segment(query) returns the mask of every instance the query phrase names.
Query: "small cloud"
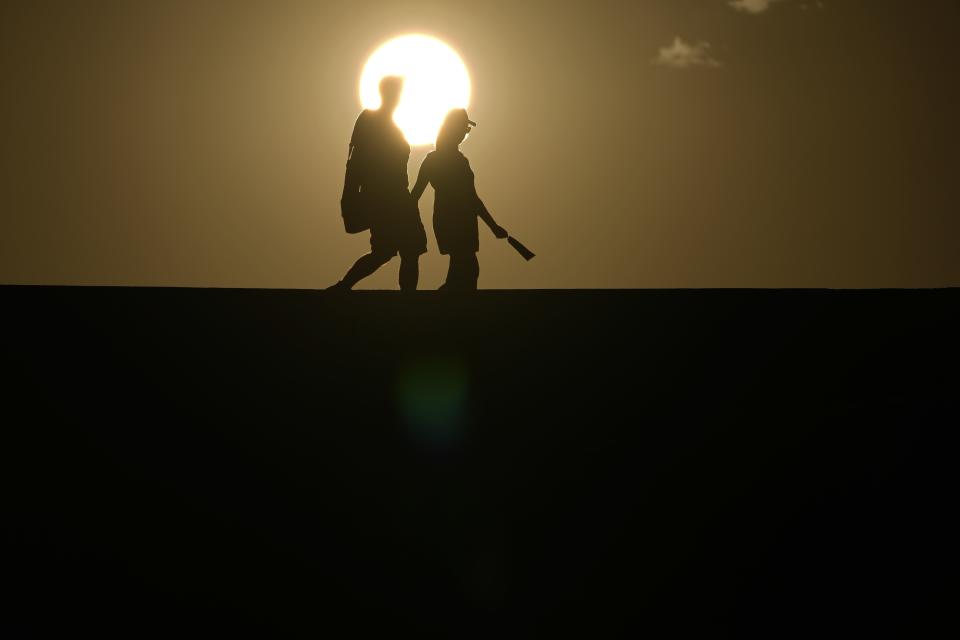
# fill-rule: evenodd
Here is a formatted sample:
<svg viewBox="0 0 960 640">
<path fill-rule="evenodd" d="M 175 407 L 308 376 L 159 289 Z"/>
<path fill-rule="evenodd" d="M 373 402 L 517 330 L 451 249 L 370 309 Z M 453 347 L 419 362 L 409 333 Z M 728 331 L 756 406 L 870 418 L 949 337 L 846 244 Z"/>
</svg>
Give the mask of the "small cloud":
<svg viewBox="0 0 960 640">
<path fill-rule="evenodd" d="M 720 62 L 711 56 L 709 52 L 711 45 L 707 41 L 696 44 L 689 43 L 677 36 L 672 44 L 660 49 L 657 58 L 654 60 L 655 64 L 678 69 L 686 69 L 694 67 L 707 67 L 716 68 L 721 66 Z"/>
<path fill-rule="evenodd" d="M 756 15 L 761 14 L 767 11 L 773 3 L 783 1 L 781 0 L 730 0 L 727 4 L 738 11 Z"/>
</svg>

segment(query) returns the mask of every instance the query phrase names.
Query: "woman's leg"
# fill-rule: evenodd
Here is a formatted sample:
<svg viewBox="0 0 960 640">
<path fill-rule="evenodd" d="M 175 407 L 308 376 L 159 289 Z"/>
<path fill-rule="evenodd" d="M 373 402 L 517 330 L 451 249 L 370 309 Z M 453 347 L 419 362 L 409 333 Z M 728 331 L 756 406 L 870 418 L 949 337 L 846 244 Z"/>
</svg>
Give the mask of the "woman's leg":
<svg viewBox="0 0 960 640">
<path fill-rule="evenodd" d="M 344 277 L 334 288 L 343 289 L 350 289 L 363 279 L 371 275 L 382 266 L 391 260 L 393 256 L 383 253 L 372 252 L 363 256 L 357 260 Z"/>
<path fill-rule="evenodd" d="M 419 253 L 412 253 L 410 254 L 401 254 L 401 262 L 399 272 L 399 285 L 401 291 L 412 291 L 417 290 L 419 274 Z"/>
</svg>

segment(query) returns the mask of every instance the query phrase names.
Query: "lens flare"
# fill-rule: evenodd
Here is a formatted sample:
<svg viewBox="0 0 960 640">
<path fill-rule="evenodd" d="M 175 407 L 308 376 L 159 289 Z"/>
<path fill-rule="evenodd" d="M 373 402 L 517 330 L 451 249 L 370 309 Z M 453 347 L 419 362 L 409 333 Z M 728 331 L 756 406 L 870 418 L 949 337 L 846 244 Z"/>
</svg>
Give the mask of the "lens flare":
<svg viewBox="0 0 960 640">
<path fill-rule="evenodd" d="M 400 76 L 404 78 L 404 93 L 394 116 L 395 121 L 411 146 L 433 144 L 445 116 L 452 108 L 468 108 L 471 91 L 470 78 L 465 64 L 453 49 L 438 39 L 426 35 L 412 34 L 393 39 L 379 47 L 368 60 L 362 72 L 360 83 L 360 100 L 363 108 L 375 109 L 380 107 L 379 82 L 384 76 Z"/>
<path fill-rule="evenodd" d="M 432 449 L 448 449 L 459 444 L 464 435 L 465 408 L 468 392 L 468 377 L 466 369 L 459 360 L 445 357 L 430 357 L 416 360 L 407 364 L 400 372 L 397 391 L 398 408 L 410 435 L 419 444 Z"/>
</svg>

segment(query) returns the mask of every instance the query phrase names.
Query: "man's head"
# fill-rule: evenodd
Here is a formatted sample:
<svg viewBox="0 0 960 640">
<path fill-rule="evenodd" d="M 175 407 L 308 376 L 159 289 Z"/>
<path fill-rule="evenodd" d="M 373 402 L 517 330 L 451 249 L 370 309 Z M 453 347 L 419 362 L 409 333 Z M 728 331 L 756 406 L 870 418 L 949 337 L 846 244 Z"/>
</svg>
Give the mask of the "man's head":
<svg viewBox="0 0 960 640">
<path fill-rule="evenodd" d="M 465 109 L 460 108 L 449 111 L 444 120 L 437 137 L 436 146 L 438 149 L 455 148 L 461 143 L 476 125 L 476 123 L 470 120 Z"/>
<path fill-rule="evenodd" d="M 381 98 L 381 110 L 392 114 L 396 109 L 399 104 L 403 91 L 404 81 L 402 77 L 396 76 L 386 76 L 379 82 L 379 90 Z"/>
</svg>

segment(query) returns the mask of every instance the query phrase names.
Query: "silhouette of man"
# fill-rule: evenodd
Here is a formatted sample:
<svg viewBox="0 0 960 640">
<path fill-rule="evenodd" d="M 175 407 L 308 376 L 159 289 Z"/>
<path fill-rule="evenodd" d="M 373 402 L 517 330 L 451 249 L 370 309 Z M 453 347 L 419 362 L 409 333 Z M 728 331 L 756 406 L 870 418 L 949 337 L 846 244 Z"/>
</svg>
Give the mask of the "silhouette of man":
<svg viewBox="0 0 960 640">
<path fill-rule="evenodd" d="M 440 254 L 450 256 L 447 278 L 440 290 L 477 290 L 479 265 L 477 255 L 479 249 L 478 218 L 485 222 L 498 239 L 508 238 L 508 232 L 495 221 L 476 191 L 474 173 L 467 159 L 458 148 L 477 123 L 470 120 L 465 109 L 454 109 L 448 113 L 438 134 L 435 150 L 425 157 L 411 195 L 418 202 L 429 183 L 433 185 L 435 192 L 433 225 Z"/>
<path fill-rule="evenodd" d="M 407 167 L 411 148 L 393 120 L 393 115 L 400 101 L 403 89 L 403 79 L 398 77 L 384 77 L 379 86 L 382 103 L 378 110 L 363 110 L 356 121 L 350 144 L 342 198 L 355 198 L 362 193 L 362 203 L 370 219 L 371 252 L 357 260 L 340 282 L 332 286 L 330 290 L 349 290 L 362 279 L 372 274 L 399 253 L 401 260 L 399 272 L 399 287 L 403 291 L 416 290 L 419 276 L 419 256 L 426 252 L 426 236 L 417 205 L 409 193 Z"/>
</svg>

